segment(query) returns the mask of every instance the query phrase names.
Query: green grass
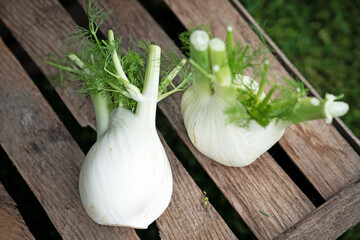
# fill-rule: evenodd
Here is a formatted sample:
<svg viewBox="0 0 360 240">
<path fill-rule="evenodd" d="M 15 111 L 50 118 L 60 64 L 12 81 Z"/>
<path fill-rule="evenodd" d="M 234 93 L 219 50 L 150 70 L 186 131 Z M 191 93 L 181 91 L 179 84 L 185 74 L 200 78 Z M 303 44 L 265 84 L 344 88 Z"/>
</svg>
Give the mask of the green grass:
<svg viewBox="0 0 360 240">
<path fill-rule="evenodd" d="M 337 94 L 344 93 L 345 99 L 350 105 L 350 112 L 342 118 L 358 138 L 360 135 L 360 39 L 360 1 L 354 1 L 332 0 L 328 1 L 320 0 L 307 0 L 303 1 L 291 0 L 241 0 L 241 2 L 265 31 L 276 43 L 289 59 L 299 70 L 323 97 L 326 92 Z M 343 240 L 360 239 L 360 223 L 357 226 L 350 230 L 339 238 Z"/>
<path fill-rule="evenodd" d="M 328 1 L 320 0 L 311 1 L 307 0 L 303 1 L 291 0 L 241 0 L 241 2 L 260 25 L 276 43 L 289 59 L 299 70 L 323 97 L 326 92 L 337 94 L 344 93 L 345 99 L 350 105 L 350 112 L 342 118 L 344 121 L 359 138 L 360 135 L 360 40 L 356 38 L 360 37 L 360 1 L 354 1 L 332 0 Z"/>
</svg>

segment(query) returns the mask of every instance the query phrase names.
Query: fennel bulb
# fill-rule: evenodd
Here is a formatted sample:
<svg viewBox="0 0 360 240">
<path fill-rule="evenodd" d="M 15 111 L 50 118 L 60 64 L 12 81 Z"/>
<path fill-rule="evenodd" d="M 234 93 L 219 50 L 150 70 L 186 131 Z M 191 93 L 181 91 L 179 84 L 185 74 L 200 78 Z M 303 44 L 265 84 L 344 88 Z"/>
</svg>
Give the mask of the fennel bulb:
<svg viewBox="0 0 360 240">
<path fill-rule="evenodd" d="M 93 103 L 96 117 L 97 133 L 97 140 L 87 154 L 80 171 L 79 182 L 80 197 L 87 214 L 98 224 L 129 227 L 144 229 L 161 215 L 167 207 L 171 199 L 173 182 L 171 169 L 166 154 L 156 131 L 155 122 L 157 103 L 174 92 L 182 90 L 187 87 L 190 77 L 183 74 L 183 81 L 177 86 L 173 85 L 172 81 L 179 72 L 183 70 L 186 60 L 185 58 L 171 71 L 160 72 L 160 63 L 161 51 L 160 47 L 143 42 L 137 43 L 136 47 L 143 51 L 139 53 L 129 49 L 121 54 L 117 52 L 121 43 L 121 39 L 115 39 L 113 31 L 108 30 L 108 40 L 98 40 L 96 33 L 100 24 L 105 20 L 106 14 L 100 9 L 89 5 L 89 30 L 81 29 L 72 35 L 75 50 L 80 49 L 79 53 L 70 51 L 64 59 L 51 58 L 45 62 L 59 69 L 73 79 L 82 81 L 82 87 L 81 92 L 90 95 Z M 170 91 L 166 88 L 170 85 L 174 88 Z"/>
<path fill-rule="evenodd" d="M 181 103 L 182 113 L 189 138 L 196 148 L 202 153 L 208 157 L 224 165 L 236 167 L 245 166 L 251 163 L 267 150 L 281 138 L 284 132 L 284 127 L 280 124 L 273 122 L 264 128 L 254 121 L 250 121 L 250 125 L 246 128 L 239 127 L 233 124 L 228 123 L 227 117 L 224 113 L 227 107 L 227 103 L 220 97 L 215 94 L 205 97 L 200 97 L 195 93 L 195 89 L 191 87 L 183 95 Z"/>
<path fill-rule="evenodd" d="M 151 130 L 143 121 L 149 119 L 142 119 L 132 112 L 124 108 L 117 108 L 113 110 L 109 127 L 105 133 L 100 137 L 87 154 L 81 169 L 79 181 L 80 196 L 85 210 L 92 219 L 99 224 L 124 226 L 143 229 L 149 227 L 147 226 L 160 216 L 167 207 L 170 201 L 172 192 L 172 175 L 170 166 L 165 152 L 156 132 L 155 124 Z"/>
<path fill-rule="evenodd" d="M 306 91 L 300 83 L 289 82 L 290 86 L 282 86 L 274 85 L 266 95 L 264 92 L 265 84 L 267 80 L 268 62 L 265 61 L 259 84 L 249 77 L 241 74 L 244 69 L 251 65 L 246 58 L 249 47 L 242 49 L 237 45 L 238 49 L 234 50 L 232 28 L 228 27 L 227 45 L 223 41 L 217 38 L 210 39 L 209 35 L 204 31 L 200 30 L 193 31 L 189 38 L 190 52 L 190 62 L 192 66 L 193 85 L 183 94 L 181 102 L 181 109 L 184 121 L 190 140 L 199 151 L 208 157 L 227 166 L 240 167 L 249 165 L 270 148 L 283 136 L 286 127 L 292 124 L 315 119 L 324 118 L 330 123 L 333 117 L 344 115 L 348 110 L 348 105 L 343 102 L 334 102 L 339 98 L 327 93 L 325 100 L 320 100 L 310 97 L 306 97 Z M 271 99 L 272 95 L 278 91 L 278 98 Z"/>
<path fill-rule="evenodd" d="M 123 107 L 119 107 L 112 110 L 109 126 L 104 133 L 100 133 L 99 138 L 87 154 L 80 173 L 79 184 L 80 195 L 84 207 L 89 216 L 98 224 L 123 226 L 144 229 L 162 214 L 170 202 L 172 191 L 172 173 L 167 157 L 156 131 L 155 124 L 156 107 L 158 99 L 158 92 L 160 65 L 160 50 L 158 46 L 152 45 L 150 49 L 143 92 L 140 96 L 137 90 L 135 96 L 140 98 L 135 113 Z M 115 68 L 121 68 L 118 64 Z"/>
</svg>

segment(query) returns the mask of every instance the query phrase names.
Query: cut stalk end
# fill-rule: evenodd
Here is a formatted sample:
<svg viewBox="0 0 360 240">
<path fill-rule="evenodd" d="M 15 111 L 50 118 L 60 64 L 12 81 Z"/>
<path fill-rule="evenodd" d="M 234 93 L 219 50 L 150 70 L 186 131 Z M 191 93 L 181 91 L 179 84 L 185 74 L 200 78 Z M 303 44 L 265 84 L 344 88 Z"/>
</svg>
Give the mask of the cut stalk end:
<svg viewBox="0 0 360 240">
<path fill-rule="evenodd" d="M 199 51 L 203 51 L 207 50 L 209 41 L 209 36 L 205 31 L 201 30 L 197 30 L 193 32 L 190 37 L 190 42 L 195 49 L 195 50 Z"/>
<path fill-rule="evenodd" d="M 217 52 L 221 52 L 225 51 L 225 44 L 221 39 L 217 38 L 214 38 L 209 41 L 209 45 L 211 50 Z"/>
</svg>

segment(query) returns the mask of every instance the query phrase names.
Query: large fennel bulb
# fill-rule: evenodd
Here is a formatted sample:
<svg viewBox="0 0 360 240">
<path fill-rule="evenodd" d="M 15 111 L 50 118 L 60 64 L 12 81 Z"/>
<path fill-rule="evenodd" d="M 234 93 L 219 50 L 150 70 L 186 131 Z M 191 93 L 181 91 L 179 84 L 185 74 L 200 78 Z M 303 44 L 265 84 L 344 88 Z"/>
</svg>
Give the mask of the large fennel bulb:
<svg viewBox="0 0 360 240">
<path fill-rule="evenodd" d="M 74 39 L 70 42 L 75 44 L 74 51 L 68 53 L 65 59 L 59 59 L 51 58 L 47 63 L 67 73 L 73 80 L 81 80 L 82 92 L 90 95 L 92 100 L 96 116 L 97 140 L 87 154 L 82 166 L 79 179 L 79 190 L 82 203 L 90 218 L 99 224 L 130 227 L 144 229 L 162 214 L 171 200 L 173 182 L 171 169 L 163 147 L 157 134 L 155 122 L 157 102 L 173 93 L 184 89 L 191 78 L 186 74 L 181 74 L 184 78 L 178 86 L 174 86 L 172 82 L 176 75 L 185 68 L 186 59 L 182 60 L 173 70 L 165 70 L 160 75 L 160 66 L 161 48 L 155 45 L 151 45 L 147 42 L 139 42 L 136 46 L 140 53 L 129 49 L 125 52 L 117 53 L 122 42 L 121 38 L 115 39 L 113 31 L 109 29 L 108 40 L 99 41 L 95 32 L 99 29 L 98 24 L 103 22 L 105 14 L 98 8 L 89 6 L 89 30 L 84 29 L 71 35 Z M 169 84 L 174 88 L 168 91 Z M 83 37 L 85 41 L 78 41 Z"/>
<path fill-rule="evenodd" d="M 154 45 L 150 46 L 142 94 L 134 86 L 127 91 L 138 101 L 135 113 L 123 107 L 115 108 L 112 112 L 109 125 L 98 132 L 99 138 L 87 155 L 82 167 L 79 180 L 80 195 L 85 210 L 92 219 L 99 224 L 132 227 L 141 229 L 145 228 L 160 216 L 169 204 L 172 193 L 172 172 L 166 155 L 155 128 L 155 118 L 158 99 L 160 64 L 160 48 Z M 115 50 L 113 54 L 114 66 L 118 74 L 125 79 L 127 75 L 123 72 Z M 101 110 L 97 113 L 97 119 L 102 119 L 103 114 Z M 102 129 L 102 124 L 97 126 Z M 174 71 L 178 71 L 179 65 Z M 108 39 L 112 39 L 111 34 Z"/>
<path fill-rule="evenodd" d="M 113 110 L 111 117 L 110 125 L 106 132 L 100 137 L 87 154 L 81 170 L 79 182 L 80 194 L 85 210 L 92 219 L 99 224 L 127 226 L 137 228 L 145 228 L 161 215 L 168 205 L 170 201 L 172 192 L 172 174 L 168 160 L 158 136 L 154 125 L 152 130 L 146 124 L 145 126 L 139 117 L 127 109 L 122 108 L 118 108 Z"/>
<path fill-rule="evenodd" d="M 325 100 L 320 100 L 310 97 L 306 97 L 306 92 L 300 83 L 289 83 L 290 87 L 285 87 L 274 85 L 266 95 L 264 90 L 267 79 L 268 62 L 264 62 L 264 67 L 259 84 L 249 77 L 240 74 L 249 64 L 246 58 L 248 48 L 234 50 L 232 32 L 232 28 L 228 27 L 227 45 L 221 40 L 217 38 L 210 39 L 207 33 L 201 30 L 195 30 L 190 36 L 190 62 L 192 66 L 193 85 L 183 94 L 181 102 L 181 109 L 185 125 L 190 139 L 196 148 L 206 156 L 224 165 L 238 167 L 249 165 L 270 148 L 283 136 L 286 127 L 292 124 L 315 119 L 324 118 L 330 123 L 333 117 L 344 115 L 348 110 L 348 105 L 343 102 L 334 102 L 339 98 L 327 93 Z M 271 98 L 274 93 L 279 94 L 277 98 Z"/>
</svg>

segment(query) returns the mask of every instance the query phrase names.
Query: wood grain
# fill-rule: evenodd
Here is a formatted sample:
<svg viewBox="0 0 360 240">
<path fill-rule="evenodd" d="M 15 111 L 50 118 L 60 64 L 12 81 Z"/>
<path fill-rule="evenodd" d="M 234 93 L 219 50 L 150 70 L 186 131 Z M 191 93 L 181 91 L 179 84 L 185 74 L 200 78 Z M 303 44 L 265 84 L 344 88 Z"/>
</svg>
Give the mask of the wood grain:
<svg viewBox="0 0 360 240">
<path fill-rule="evenodd" d="M 166 210 L 156 222 L 160 232 L 161 239 L 172 239 L 176 240 L 181 239 L 237 239 L 221 217 L 209 202 L 205 207 L 202 192 L 184 168 L 166 143 L 163 137 L 160 135 L 161 140 L 166 152 L 172 169 L 174 185 L 172 198 L 170 204 Z"/>
<path fill-rule="evenodd" d="M 85 156 L 71 136 L 23 69 L 0 39 L 0 80 L 1 84 L 0 93 L 0 121 L 6 128 L 0 128 L 0 142 L 9 157 L 42 205 L 53 224 L 64 239 L 138 239 L 134 230 L 125 228 L 101 226 L 92 221 L 83 209 L 78 191 L 78 180 L 81 164 Z"/>
<path fill-rule="evenodd" d="M 329 199 L 334 194 L 360 175 L 360 157 L 349 144 L 342 137 L 333 125 L 327 125 L 324 121 L 320 120 L 293 126 L 286 131 L 284 137 L 280 140 L 280 144 L 291 158 L 325 199 Z M 234 27 L 234 38 L 244 44 L 249 44 L 255 48 L 261 46 L 261 41 L 244 19 L 228 0 L 164 0 L 184 25 L 187 27 L 202 23 L 212 23 L 214 35 L 224 38 L 226 35 L 226 28 L 229 24 Z M 270 60 L 269 78 L 276 82 L 283 77 L 289 77 L 288 73 L 273 55 L 270 55 L 269 62 Z"/>
<path fill-rule="evenodd" d="M 201 205 L 202 199 L 200 190 L 174 155 L 164 141 L 163 142 L 173 170 L 174 182 L 174 190 L 172 200 L 166 212 L 160 218 L 157 223 L 159 227 L 161 236 L 165 239 L 189 239 L 193 238 L 204 239 L 208 238 L 215 239 L 234 239 L 236 238 L 221 217 L 210 204 L 205 209 Z M 75 25 L 70 16 L 54 1 L 46 2 L 53 7 L 51 12 L 41 10 L 37 10 L 37 14 L 41 15 L 41 19 L 46 19 L 43 25 L 42 29 L 38 29 L 38 32 L 34 34 L 30 32 L 25 36 L 28 38 L 33 38 L 35 42 L 42 34 L 46 34 L 48 28 L 52 28 L 51 30 L 52 38 L 57 38 L 62 39 L 62 32 L 71 32 L 71 25 Z M 92 104 L 89 102 L 83 102 L 80 109 L 70 109 L 73 114 L 78 116 L 82 119 L 88 119 L 87 123 L 91 126 L 95 126 L 95 119 L 91 117 L 92 112 Z M 41 50 L 34 51 L 22 38 L 17 39 L 33 58 L 38 54 L 42 55 L 52 51 L 54 47 L 51 41 L 42 41 Z M 72 97 L 67 94 L 76 94 L 73 86 L 68 86 L 68 92 L 58 91 L 58 92 L 66 104 Z M 62 21 L 67 22 L 68 26 L 55 24 L 58 20 L 51 17 L 51 14 L 61 16 Z M 49 66 L 39 62 L 41 70 L 47 75 Z M 57 54 L 64 54 L 64 49 L 55 49 Z M 22 21 L 31 25 L 32 17 Z M 40 1 L 32 1 L 31 5 L 38 5 Z M 16 27 L 10 26 L 12 31 L 18 31 Z M 83 114 L 90 114 L 89 116 L 83 116 Z M 174 226 L 182 226 L 178 228 L 174 228 Z M 29 17 L 25 14 L 24 18 Z M 18 9 L 18 6 L 12 7 Z M 79 104 L 74 106 L 80 107 Z M 12 3 L 15 5 L 19 3 Z"/>
<path fill-rule="evenodd" d="M 276 163 L 269 154 L 265 154 L 251 166 L 244 168 L 233 168 L 225 167 L 210 160 L 196 150 L 191 143 L 187 135 L 184 127 L 180 109 L 180 99 L 181 95 L 177 94 L 160 102 L 159 106 L 171 123 L 179 135 L 192 152 L 232 205 L 240 214 L 256 236 L 262 239 L 271 239 L 294 224 L 313 210 L 315 208 L 306 197 L 295 185 Z M 147 38 L 163 48 L 177 49 L 169 38 L 137 1 L 122 1 L 108 0 L 101 2 L 102 7 L 114 9 L 114 13 L 103 26 L 103 30 L 113 29 L 117 34 L 130 33 L 133 38 L 138 39 Z M 259 212 L 259 210 L 272 214 L 270 218 L 266 217 Z"/>
<path fill-rule="evenodd" d="M 16 39 L 29 55 L 36 64 L 41 68 L 42 72 L 48 76 L 58 76 L 58 71 L 54 68 L 47 65 L 42 61 L 42 57 L 51 54 L 58 56 L 64 56 L 65 50 L 63 42 L 66 37 L 75 30 L 76 25 L 71 18 L 63 18 L 67 13 L 61 6 L 58 1 L 46 1 L 18 0 L 14 1 L 0 0 L 0 18 L 9 29 Z M 91 108 L 83 107 L 92 103 L 90 98 L 86 98 L 76 93 L 76 82 L 67 81 L 68 88 L 56 87 L 56 90 L 64 102 L 81 126 L 90 126 L 94 128 L 92 123 L 95 116 Z M 47 48 L 42 47 L 45 43 L 50 43 Z"/>
<path fill-rule="evenodd" d="M 261 33 L 274 54 L 281 64 L 291 76 L 302 81 L 309 90 L 310 94 L 318 98 L 323 98 L 319 94 L 305 78 L 295 66 L 291 62 L 281 50 L 277 45 L 264 31 L 258 24 L 245 8 L 240 2 L 239 0 L 229 0 L 234 7 L 241 15 L 248 24 L 256 27 Z M 336 118 L 332 121 L 334 125 L 339 132 L 354 149 L 360 155 L 360 141 L 348 127 L 344 123 L 340 118 Z"/>
<path fill-rule="evenodd" d="M 20 214 L 16 206 L 16 204 L 13 200 L 8 194 L 2 184 L 0 182 L 0 239 L 25 240 L 33 240 L 35 239 L 29 230 L 23 219 Z"/>
<path fill-rule="evenodd" d="M 301 239 L 306 239 L 310 240 L 315 239 L 320 240 L 335 239 L 348 229 L 360 222 L 360 178 L 350 184 L 341 191 L 328 200 L 325 204 L 318 208 L 303 220 L 298 223 L 277 237 L 276 240 Z"/>
</svg>

